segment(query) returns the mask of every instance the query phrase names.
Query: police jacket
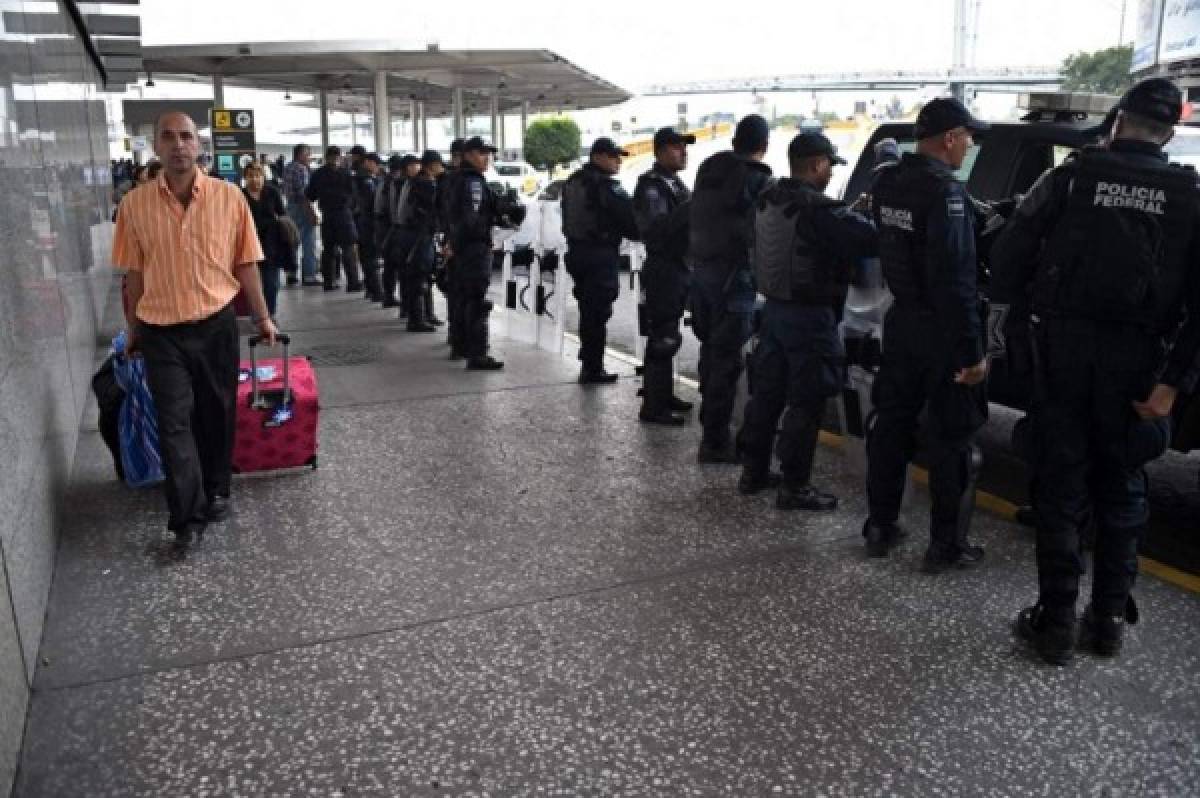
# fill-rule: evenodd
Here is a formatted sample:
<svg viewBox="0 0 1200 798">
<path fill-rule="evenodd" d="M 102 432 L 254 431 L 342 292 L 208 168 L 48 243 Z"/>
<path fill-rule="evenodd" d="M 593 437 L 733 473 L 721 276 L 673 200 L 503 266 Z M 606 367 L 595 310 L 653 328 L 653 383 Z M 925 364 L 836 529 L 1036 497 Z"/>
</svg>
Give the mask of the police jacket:
<svg viewBox="0 0 1200 798">
<path fill-rule="evenodd" d="M 359 227 L 359 236 L 369 236 L 373 234 L 374 210 L 374 202 L 379 180 L 365 171 L 354 172 L 353 179 L 354 191 L 353 212 Z"/>
<path fill-rule="evenodd" d="M 492 242 L 492 228 L 497 220 L 496 198 L 480 172 L 464 164 L 450 187 L 450 195 L 447 199 L 448 229 L 450 240 L 454 249 L 460 252 L 471 246 L 485 245 L 490 249 Z"/>
<path fill-rule="evenodd" d="M 1165 364 L 1148 364 L 1162 372 L 1156 378 L 1185 392 L 1193 392 L 1200 383 L 1200 220 L 1200 191 L 1194 170 L 1170 164 L 1160 147 L 1151 143 L 1118 139 L 1105 149 L 1088 147 L 1042 175 L 1025 197 L 990 252 L 995 296 L 1011 303 L 1010 315 L 1085 319 L 1137 329 L 1172 340 Z"/>
<path fill-rule="evenodd" d="M 666 170 L 657 164 L 639 177 L 633 197 L 633 210 L 640 237 L 646 248 L 648 262 L 661 262 L 686 268 L 684 261 L 688 245 L 688 221 L 691 192 L 677 174 Z"/>
<path fill-rule="evenodd" d="M 617 180 L 591 163 L 587 163 L 568 178 L 564 187 L 562 198 L 563 230 L 572 248 L 598 246 L 615 251 L 622 239 L 639 240 L 640 236 L 630 197 Z"/>
<path fill-rule="evenodd" d="M 432 236 L 436 230 L 437 216 L 437 180 L 425 174 L 419 174 L 411 180 L 408 201 L 412 205 L 408 211 L 407 226 L 416 231 L 422 236 Z"/>
<path fill-rule="evenodd" d="M 455 183 L 459 175 L 458 167 L 447 166 L 445 170 L 437 179 L 437 202 L 436 225 L 439 232 L 448 232 L 449 216 L 449 205 Z"/>
<path fill-rule="evenodd" d="M 770 299 L 809 305 L 832 306 L 840 310 L 844 303 L 851 276 L 859 260 L 877 254 L 878 242 L 875 227 L 867 218 L 852 210 L 843 202 L 829 198 L 814 186 L 793 178 L 785 178 L 768 188 L 759 198 L 755 212 L 753 262 L 758 292 Z"/>
<path fill-rule="evenodd" d="M 879 254 L 885 279 L 899 309 L 935 315 L 943 336 L 938 343 L 958 367 L 972 366 L 984 358 L 984 348 L 977 281 L 978 266 L 975 242 L 975 211 L 970 198 L 947 164 L 922 154 L 906 153 L 897 165 L 881 171 L 876 178 L 871 208 L 879 236 Z"/>
<path fill-rule="evenodd" d="M 732 151 L 725 151 L 714 155 L 705 160 L 698 169 L 690 212 L 689 255 L 699 261 L 720 262 L 739 267 L 748 267 L 755 201 L 771 180 L 771 171 L 768 166 Z"/>
<path fill-rule="evenodd" d="M 312 175 L 304 193 L 309 200 L 318 204 L 323 215 L 329 215 L 335 212 L 343 212 L 352 208 L 355 191 L 353 176 L 349 170 L 336 168 L 327 163 L 315 171 Z"/>
</svg>

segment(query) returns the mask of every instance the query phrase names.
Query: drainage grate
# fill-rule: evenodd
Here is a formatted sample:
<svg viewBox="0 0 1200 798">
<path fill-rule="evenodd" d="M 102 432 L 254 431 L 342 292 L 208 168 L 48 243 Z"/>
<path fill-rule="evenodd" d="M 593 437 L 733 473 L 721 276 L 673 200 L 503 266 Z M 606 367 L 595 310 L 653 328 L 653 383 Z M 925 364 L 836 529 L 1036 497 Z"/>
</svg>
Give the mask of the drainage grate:
<svg viewBox="0 0 1200 798">
<path fill-rule="evenodd" d="M 318 366 L 349 366 L 369 364 L 378 361 L 382 355 L 383 347 L 373 344 L 348 344 L 346 345 L 321 345 L 308 348 L 305 353 L 312 364 Z"/>
</svg>

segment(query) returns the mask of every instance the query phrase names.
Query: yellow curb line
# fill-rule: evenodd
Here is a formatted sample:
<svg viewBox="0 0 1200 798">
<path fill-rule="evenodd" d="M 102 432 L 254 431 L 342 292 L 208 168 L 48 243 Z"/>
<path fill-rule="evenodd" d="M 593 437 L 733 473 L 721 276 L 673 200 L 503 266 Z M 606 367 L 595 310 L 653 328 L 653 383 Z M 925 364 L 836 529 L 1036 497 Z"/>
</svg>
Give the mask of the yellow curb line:
<svg viewBox="0 0 1200 798">
<path fill-rule="evenodd" d="M 1139 556 L 1139 565 L 1140 571 L 1154 576 L 1163 581 L 1193 593 L 1200 593 L 1200 576 L 1186 572 L 1147 557 Z M 976 505 L 1005 520 L 1016 522 L 1018 506 L 1007 500 L 984 491 L 976 490 Z M 828 447 L 835 448 L 843 448 L 846 442 L 845 436 L 823 430 L 819 434 L 819 442 Z M 607 347 L 605 355 L 630 365 L 641 366 L 642 362 L 634 357 Z M 914 480 L 923 485 L 928 485 L 928 471 L 918 466 L 912 466 Z M 682 376 L 676 376 L 677 381 L 693 389 L 698 391 L 698 382 Z M 578 336 L 567 332 L 565 336 L 578 343 Z"/>
</svg>

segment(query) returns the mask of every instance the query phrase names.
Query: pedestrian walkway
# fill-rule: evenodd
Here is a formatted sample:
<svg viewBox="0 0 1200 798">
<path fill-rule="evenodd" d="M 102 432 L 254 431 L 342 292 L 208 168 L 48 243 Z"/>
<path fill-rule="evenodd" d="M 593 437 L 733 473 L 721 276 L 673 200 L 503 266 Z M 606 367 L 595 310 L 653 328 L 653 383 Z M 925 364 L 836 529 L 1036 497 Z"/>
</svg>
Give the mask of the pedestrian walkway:
<svg viewBox="0 0 1200 798">
<path fill-rule="evenodd" d="M 1200 597 L 1147 576 L 1137 590 L 1143 618 L 1116 662 L 1083 655 L 1068 669 L 1039 665 L 1013 644 L 1008 624 L 1036 594 L 1030 533 L 988 514 L 977 515 L 976 538 L 989 549 L 983 569 L 931 577 L 919 573 L 926 496 L 919 490 L 902 520 L 915 534 L 889 561 L 866 560 L 859 532 L 865 510 L 857 459 L 836 448 L 820 449 L 816 479 L 842 497 L 841 509 L 830 515 L 779 514 L 770 495 L 739 496 L 736 469 L 694 465 L 698 426 L 652 429 L 636 423 L 636 380 L 584 389 L 574 383 L 578 364 L 516 343 L 494 342 L 506 370 L 479 374 L 447 361 L 443 335 L 408 335 L 392 315 L 344 294 L 294 289 L 281 292 L 281 317 L 299 352 L 313 355 L 323 392 L 319 470 L 237 479 L 233 519 L 213 527 L 185 561 L 172 564 L 155 554 L 166 534 L 161 496 L 118 487 L 97 432 L 81 437 L 17 786 L 17 796 L 633 796 L 1194 794 L 1200 773 Z"/>
</svg>

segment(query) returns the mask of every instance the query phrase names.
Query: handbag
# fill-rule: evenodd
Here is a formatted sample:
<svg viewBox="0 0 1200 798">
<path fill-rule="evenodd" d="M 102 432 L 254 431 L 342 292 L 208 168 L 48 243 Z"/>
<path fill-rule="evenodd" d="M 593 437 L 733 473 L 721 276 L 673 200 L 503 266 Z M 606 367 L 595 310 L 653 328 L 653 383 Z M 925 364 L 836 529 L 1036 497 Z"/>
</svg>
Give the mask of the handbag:
<svg viewBox="0 0 1200 798">
<path fill-rule="evenodd" d="M 299 246 L 300 240 L 300 233 L 298 228 L 294 221 L 287 215 L 279 215 L 277 219 L 279 230 L 279 235 L 281 240 L 288 249 L 294 250 Z"/>
</svg>

